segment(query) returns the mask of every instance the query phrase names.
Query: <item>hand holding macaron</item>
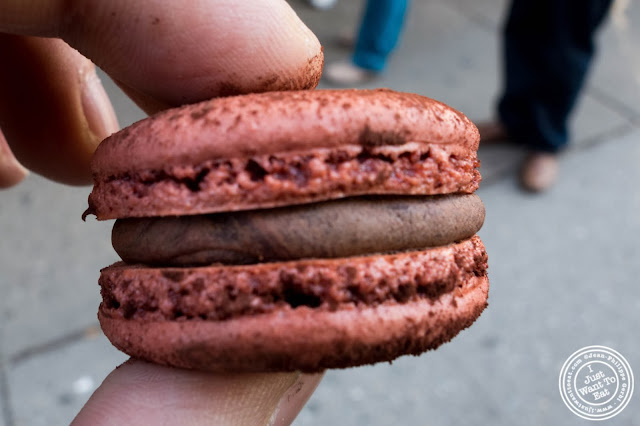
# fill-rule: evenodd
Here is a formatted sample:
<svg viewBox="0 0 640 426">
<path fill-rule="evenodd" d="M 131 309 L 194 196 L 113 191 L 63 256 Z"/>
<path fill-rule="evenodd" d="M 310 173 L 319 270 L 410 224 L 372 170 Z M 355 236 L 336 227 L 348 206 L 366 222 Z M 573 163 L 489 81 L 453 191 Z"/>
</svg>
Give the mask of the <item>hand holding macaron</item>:
<svg viewBox="0 0 640 426">
<path fill-rule="evenodd" d="M 119 0 L 108 1 L 0 1 L 0 104 L 0 188 L 9 187 L 23 179 L 28 169 L 54 180 L 69 184 L 86 184 L 90 182 L 89 162 L 98 143 L 119 128 L 115 114 L 94 70 L 93 62 L 107 72 L 145 112 L 152 113 L 174 106 L 232 94 L 282 89 L 304 89 L 316 86 L 322 62 L 321 47 L 314 35 L 297 17 L 285 1 L 263 0 L 213 0 L 189 3 L 148 0 L 134 2 Z M 179 370 L 131 360 L 112 372 L 75 420 L 75 424 L 156 424 L 164 422 L 191 424 L 265 424 L 272 418 L 285 424 L 295 416 L 319 381 L 321 376 L 291 373 L 228 375 Z"/>
<path fill-rule="evenodd" d="M 20 181 L 26 175 L 24 167 L 51 179 L 68 184 L 90 184 L 89 160 L 99 142 L 118 128 L 114 112 L 94 69 L 94 63 L 108 73 L 130 97 L 149 114 L 166 108 L 232 94 L 316 87 L 323 59 L 320 43 L 285 1 L 255 0 L 238 2 L 231 0 L 208 0 L 186 5 L 159 0 L 131 1 L 117 0 L 102 2 L 97 0 L 79 1 L 0 1 L 0 128 L 5 136 L 0 138 L 0 187 L 7 187 Z"/>
</svg>

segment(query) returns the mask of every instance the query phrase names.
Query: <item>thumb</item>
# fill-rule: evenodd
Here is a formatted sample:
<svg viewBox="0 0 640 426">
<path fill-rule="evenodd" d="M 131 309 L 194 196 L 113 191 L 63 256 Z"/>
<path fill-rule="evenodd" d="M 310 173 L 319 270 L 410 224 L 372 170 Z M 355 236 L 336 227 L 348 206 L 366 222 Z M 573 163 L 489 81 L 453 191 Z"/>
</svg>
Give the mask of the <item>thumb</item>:
<svg viewBox="0 0 640 426">
<path fill-rule="evenodd" d="M 106 378 L 74 420 L 73 425 L 179 424 L 198 425 L 202 424 L 231 425 L 286 425 L 291 423 L 308 399 L 322 378 L 322 373 L 313 375 L 300 373 L 251 373 L 244 374 L 210 373 L 170 368 L 131 359 L 117 368 Z"/>
</svg>

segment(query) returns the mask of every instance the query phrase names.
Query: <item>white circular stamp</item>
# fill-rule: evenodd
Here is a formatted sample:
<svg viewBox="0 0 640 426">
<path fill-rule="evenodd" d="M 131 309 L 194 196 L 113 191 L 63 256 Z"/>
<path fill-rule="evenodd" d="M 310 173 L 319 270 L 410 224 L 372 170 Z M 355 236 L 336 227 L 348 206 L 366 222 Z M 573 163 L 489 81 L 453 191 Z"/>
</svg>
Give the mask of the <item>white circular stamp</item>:
<svg viewBox="0 0 640 426">
<path fill-rule="evenodd" d="M 630 366 L 626 359 L 616 351 L 608 347 L 602 346 L 589 346 L 580 349 L 572 354 L 563 365 L 559 377 L 559 387 L 561 396 L 566 406 L 574 413 L 583 419 L 599 421 L 609 419 L 620 413 L 629 402 L 633 392 L 634 384 L 633 374 Z"/>
</svg>

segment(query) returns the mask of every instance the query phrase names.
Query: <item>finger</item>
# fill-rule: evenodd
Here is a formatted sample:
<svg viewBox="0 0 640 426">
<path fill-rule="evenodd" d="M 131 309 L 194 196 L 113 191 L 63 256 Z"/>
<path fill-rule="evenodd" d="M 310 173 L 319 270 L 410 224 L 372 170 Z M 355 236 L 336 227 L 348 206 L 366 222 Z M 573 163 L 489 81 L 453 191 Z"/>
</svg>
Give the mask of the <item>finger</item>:
<svg viewBox="0 0 640 426">
<path fill-rule="evenodd" d="M 8 188 L 18 183 L 27 176 L 28 172 L 17 160 L 11 151 L 4 138 L 2 132 L 0 132 L 0 189 Z"/>
<path fill-rule="evenodd" d="M 74 421 L 74 425 L 133 424 L 196 424 L 243 425 L 289 424 L 294 419 L 321 379 L 322 374 L 313 375 L 297 373 L 228 374 L 206 373 L 165 367 L 134 360 L 130 360 L 113 371 L 91 397 Z"/>
<path fill-rule="evenodd" d="M 317 39 L 284 0 L 199 0 L 186 3 L 151 0 L 132 2 L 128 0 L 99 1 L 37 0 L 23 1 L 0 2 L 0 30 L 62 37 L 125 86 L 135 89 L 140 96 L 151 98 L 162 104 L 175 105 L 193 102 L 217 96 L 282 89 L 305 89 L 317 86 L 323 61 L 321 47 Z"/>
<path fill-rule="evenodd" d="M 150 96 L 115 79 L 113 79 L 117 86 L 138 106 L 145 112 L 150 115 L 161 111 L 172 107 L 172 105 L 166 103 L 158 100 Z"/>
<path fill-rule="evenodd" d="M 27 168 L 54 180 L 70 184 L 85 184 L 91 181 L 89 169 L 90 158 L 98 143 L 107 136 L 119 128 L 111 105 L 97 76 L 93 64 L 61 40 L 0 34 L 0 81 L 0 126 L 8 143 L 19 162 Z"/>
</svg>

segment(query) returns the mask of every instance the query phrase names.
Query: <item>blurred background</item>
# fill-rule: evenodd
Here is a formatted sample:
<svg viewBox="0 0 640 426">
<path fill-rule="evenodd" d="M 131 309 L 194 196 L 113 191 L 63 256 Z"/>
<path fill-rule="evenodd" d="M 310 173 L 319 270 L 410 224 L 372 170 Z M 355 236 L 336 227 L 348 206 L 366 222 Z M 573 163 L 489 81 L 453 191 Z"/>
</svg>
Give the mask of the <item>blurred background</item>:
<svg viewBox="0 0 640 426">
<path fill-rule="evenodd" d="M 490 297 L 488 309 L 472 327 L 441 348 L 418 357 L 403 357 L 394 363 L 329 372 L 294 424 L 299 425 L 454 425 L 477 424 L 508 425 L 585 424 L 565 407 L 558 392 L 558 372 L 571 353 L 587 345 L 606 345 L 622 353 L 640 378 L 640 341 L 636 335 L 640 320 L 640 189 L 640 2 L 620 2 L 598 36 L 599 50 L 585 90 L 571 122 L 572 146 L 560 159 L 559 183 L 545 193 L 533 195 L 519 190 L 515 173 L 524 153 L 515 147 L 480 148 L 483 180 L 479 193 L 487 208 L 487 219 L 480 233 L 489 254 Z M 112 347 L 98 329 L 96 313 L 99 302 L 98 270 L 118 259 L 110 246 L 110 223 L 80 220 L 90 188 L 65 187 L 31 174 L 21 185 L 0 193 L 0 426 L 68 424 L 108 372 L 127 358 Z M 383 74 L 358 87 L 384 87 L 427 95 L 457 108 L 477 122 L 492 118 L 501 82 L 500 29 L 509 3 L 502 0 L 415 0 L 410 6 L 404 33 Z M 362 1 L 340 0 L 329 10 L 316 10 L 301 0 L 290 3 L 323 43 L 327 64 L 347 59 L 351 51 L 340 42 L 340 35 L 354 33 L 360 18 Z M 145 116 L 106 76 L 102 75 L 123 127 Z M 640 396 L 637 391 L 624 411 L 606 423 L 614 425 L 640 425 Z M 320 88 L 334 87 L 324 80 Z"/>
</svg>

